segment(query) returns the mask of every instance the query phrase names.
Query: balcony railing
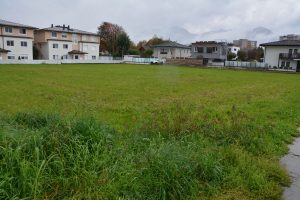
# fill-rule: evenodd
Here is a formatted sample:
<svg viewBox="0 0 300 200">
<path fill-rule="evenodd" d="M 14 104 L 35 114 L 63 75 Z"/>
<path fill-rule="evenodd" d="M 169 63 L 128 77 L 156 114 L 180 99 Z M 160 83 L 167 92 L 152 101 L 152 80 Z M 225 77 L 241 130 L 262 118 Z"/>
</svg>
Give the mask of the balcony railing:
<svg viewBox="0 0 300 200">
<path fill-rule="evenodd" d="M 298 53 L 292 53 L 294 54 L 286 53 L 280 53 L 279 56 L 280 59 L 290 59 L 291 60 L 296 59 L 300 59 L 300 54 Z"/>
</svg>

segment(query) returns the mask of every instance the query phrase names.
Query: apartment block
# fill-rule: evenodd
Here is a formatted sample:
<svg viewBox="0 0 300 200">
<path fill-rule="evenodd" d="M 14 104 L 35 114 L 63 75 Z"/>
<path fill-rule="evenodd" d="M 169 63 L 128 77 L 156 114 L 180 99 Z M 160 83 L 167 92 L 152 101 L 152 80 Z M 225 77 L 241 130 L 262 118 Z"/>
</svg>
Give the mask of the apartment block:
<svg viewBox="0 0 300 200">
<path fill-rule="evenodd" d="M 289 40 L 298 40 L 299 42 L 300 38 L 300 35 L 294 34 L 290 34 L 288 35 L 280 36 L 279 40 L 280 38 L 280 41 Z"/>
<path fill-rule="evenodd" d="M 95 60 L 99 58 L 99 54 L 100 38 L 96 33 L 93 33 L 76 29 L 70 28 L 70 26 L 62 25 L 61 27 L 60 25 L 54 26 L 52 23 L 51 27 L 37 30 L 34 33 L 34 45 L 38 51 L 37 59 L 54 60 L 70 59 L 79 60 Z"/>
<path fill-rule="evenodd" d="M 237 40 L 234 40 L 233 42 L 234 46 L 240 47 L 240 49 L 245 51 L 249 50 L 253 50 L 253 49 L 257 48 L 257 41 L 253 41 L 246 39 L 241 39 Z"/>
<path fill-rule="evenodd" d="M 0 19 L 0 60 L 33 60 L 33 46 L 34 30 L 37 28 L 30 26 L 21 24 L 4 20 Z"/>
</svg>

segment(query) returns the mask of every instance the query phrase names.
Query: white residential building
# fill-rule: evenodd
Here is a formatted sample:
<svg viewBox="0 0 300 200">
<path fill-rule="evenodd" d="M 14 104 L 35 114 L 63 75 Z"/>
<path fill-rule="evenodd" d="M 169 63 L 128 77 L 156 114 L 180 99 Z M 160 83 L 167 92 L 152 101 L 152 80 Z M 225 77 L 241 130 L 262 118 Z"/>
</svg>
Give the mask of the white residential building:
<svg viewBox="0 0 300 200">
<path fill-rule="evenodd" d="M 152 46 L 153 50 L 153 57 L 161 59 L 175 59 L 190 58 L 191 56 L 191 48 L 188 46 L 176 43 L 176 42 L 169 41 L 158 45 L 156 45 Z"/>
<path fill-rule="evenodd" d="M 33 33 L 35 28 L 34 27 L 21 24 L 0 19 L 0 60 L 33 60 L 33 38 L 34 34 Z"/>
<path fill-rule="evenodd" d="M 71 26 L 53 26 L 52 24 L 50 28 L 40 29 L 35 31 L 34 36 L 34 45 L 38 50 L 38 59 L 55 60 L 69 59 L 84 60 L 95 60 L 99 58 L 99 54 L 100 38 L 96 33 L 92 33 L 75 29 L 69 27 Z"/>
<path fill-rule="evenodd" d="M 279 41 L 261 44 L 260 46 L 263 46 L 265 50 L 265 58 L 264 62 L 268 64 L 268 66 L 274 68 L 272 67 L 280 68 L 289 69 L 297 71 L 300 71 L 300 40 L 281 40 L 283 41 Z"/>
<path fill-rule="evenodd" d="M 233 53 L 236 55 L 237 55 L 240 50 L 240 47 L 236 46 L 228 46 L 228 52 Z"/>
</svg>

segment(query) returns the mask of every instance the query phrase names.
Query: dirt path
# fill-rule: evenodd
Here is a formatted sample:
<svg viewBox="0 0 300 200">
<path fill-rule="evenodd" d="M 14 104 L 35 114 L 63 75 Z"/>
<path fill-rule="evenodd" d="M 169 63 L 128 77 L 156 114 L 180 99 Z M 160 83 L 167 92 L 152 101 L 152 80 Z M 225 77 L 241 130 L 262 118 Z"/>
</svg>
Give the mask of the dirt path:
<svg viewBox="0 0 300 200">
<path fill-rule="evenodd" d="M 287 170 L 288 171 L 292 181 L 292 185 L 288 188 L 285 188 L 284 194 L 283 195 L 283 199 L 286 200 L 300 200 L 300 138 L 297 138 L 293 144 L 289 146 L 290 151 L 288 155 L 287 155 L 281 159 L 281 163 Z M 298 128 L 298 131 L 300 131 L 300 128 Z"/>
</svg>

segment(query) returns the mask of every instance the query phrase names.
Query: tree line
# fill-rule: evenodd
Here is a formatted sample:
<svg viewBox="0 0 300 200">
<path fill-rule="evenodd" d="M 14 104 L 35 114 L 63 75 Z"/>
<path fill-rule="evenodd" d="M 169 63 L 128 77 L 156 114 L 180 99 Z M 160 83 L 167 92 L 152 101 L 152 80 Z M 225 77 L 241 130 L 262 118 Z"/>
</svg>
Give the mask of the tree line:
<svg viewBox="0 0 300 200">
<path fill-rule="evenodd" d="M 100 37 L 100 52 L 103 54 L 107 54 L 111 55 L 115 57 L 120 57 L 128 54 L 133 55 L 140 55 L 144 57 L 152 57 L 153 51 L 151 48 L 152 45 L 158 45 L 166 41 L 161 38 L 154 35 L 152 39 L 140 41 L 136 44 L 132 41 L 127 33 L 123 27 L 119 25 L 108 22 L 103 22 L 98 28 L 98 33 Z"/>
</svg>

